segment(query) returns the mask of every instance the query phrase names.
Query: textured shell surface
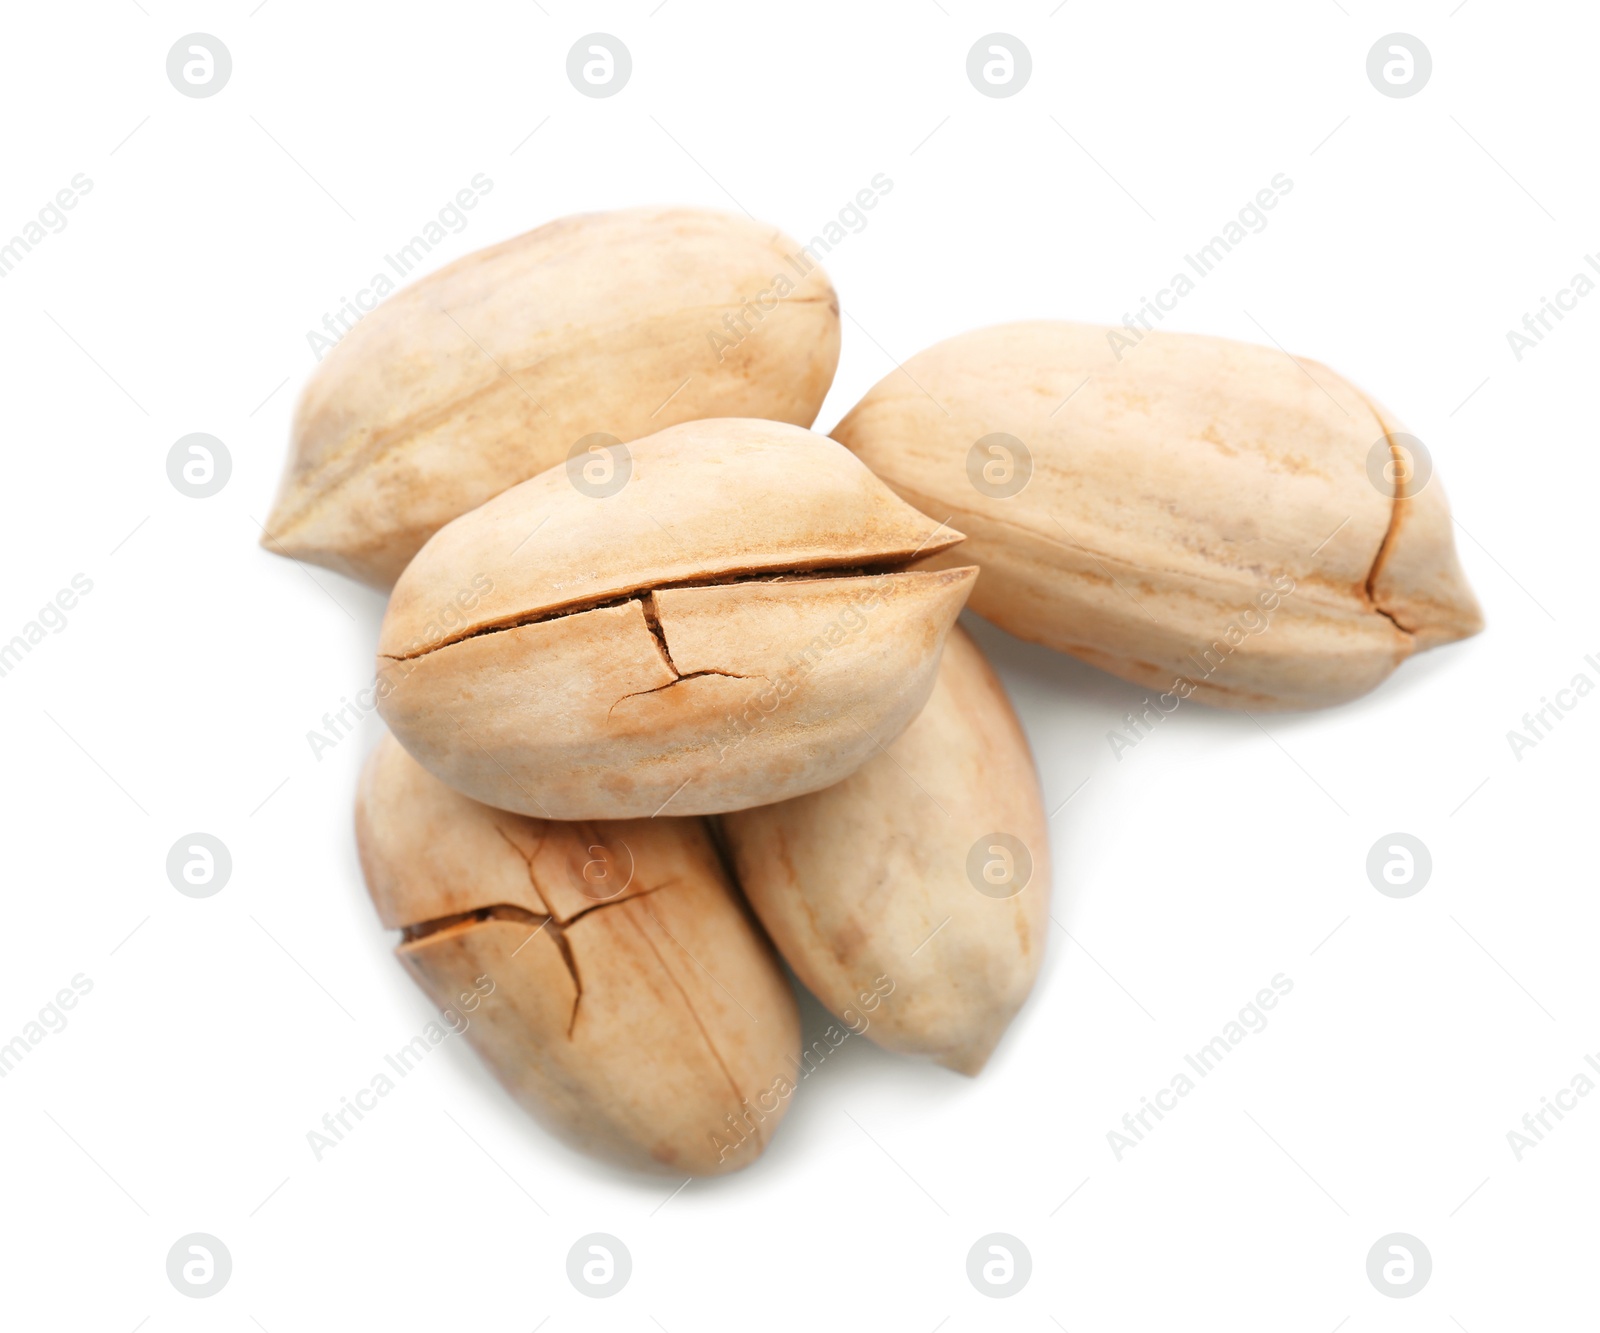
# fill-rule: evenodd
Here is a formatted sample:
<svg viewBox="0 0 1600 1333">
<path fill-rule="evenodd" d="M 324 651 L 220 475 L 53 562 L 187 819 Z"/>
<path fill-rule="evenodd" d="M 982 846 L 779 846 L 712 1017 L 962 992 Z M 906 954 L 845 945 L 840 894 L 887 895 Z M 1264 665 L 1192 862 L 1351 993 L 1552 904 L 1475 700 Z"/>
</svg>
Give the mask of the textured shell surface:
<svg viewBox="0 0 1600 1333">
<path fill-rule="evenodd" d="M 717 1174 L 747 1165 L 761 1153 L 788 1106 L 800 1033 L 795 998 L 774 954 L 729 882 L 703 820 L 693 819 L 551 823 L 491 809 L 454 791 L 430 775 L 386 735 L 366 763 L 357 802 L 356 827 L 363 874 L 383 925 L 404 931 L 397 955 L 419 986 L 437 1003 L 450 1030 L 464 1036 L 511 1094 L 545 1127 L 584 1151 L 633 1167 L 682 1175 Z"/>
<path fill-rule="evenodd" d="M 889 1049 L 923 1055 L 969 1075 L 981 1070 L 1034 984 L 1045 950 L 1052 887 L 1047 822 L 1030 749 L 1003 687 L 975 644 L 958 625 L 946 642 L 937 683 L 921 714 L 885 750 L 833 788 L 719 818 L 741 888 L 778 948 L 805 985 L 848 1027 Z"/>
<path fill-rule="evenodd" d="M 839 304 L 824 271 L 778 230 L 741 216 L 679 207 L 575 215 L 467 256 L 398 291 L 361 319 L 317 366 L 295 409 L 288 466 L 262 540 L 266 548 L 387 588 L 426 540 L 446 522 L 596 442 L 627 442 L 683 420 L 745 415 L 810 426 L 831 383 L 839 352 Z"/>
<path fill-rule="evenodd" d="M 767 420 L 714 420 L 672 427 L 631 445 L 627 484 L 600 499 L 579 490 L 561 467 L 523 483 L 443 528 L 408 567 L 393 592 L 379 640 L 379 709 L 402 744 L 435 774 L 488 804 L 546 818 L 608 818 L 720 812 L 797 795 L 842 779 L 911 721 L 932 688 L 942 642 L 973 584 L 972 568 L 910 569 L 907 565 L 960 541 L 960 534 L 905 505 L 847 450 L 823 436 Z M 468 612 L 459 610 L 462 589 L 472 590 Z"/>
<path fill-rule="evenodd" d="M 1152 332 L 1130 347 L 1124 331 L 1054 321 L 982 329 L 936 344 L 872 388 L 833 432 L 909 502 L 949 518 L 969 536 L 961 554 L 984 571 L 971 600 L 974 611 L 1021 637 L 1062 650 L 1150 688 L 1229 707 L 1295 709 L 1338 703 L 1372 690 L 1410 653 L 1477 633 L 1483 618 L 1458 563 L 1444 487 L 1398 422 L 1337 373 L 1281 351 L 1205 336 Z"/>
</svg>

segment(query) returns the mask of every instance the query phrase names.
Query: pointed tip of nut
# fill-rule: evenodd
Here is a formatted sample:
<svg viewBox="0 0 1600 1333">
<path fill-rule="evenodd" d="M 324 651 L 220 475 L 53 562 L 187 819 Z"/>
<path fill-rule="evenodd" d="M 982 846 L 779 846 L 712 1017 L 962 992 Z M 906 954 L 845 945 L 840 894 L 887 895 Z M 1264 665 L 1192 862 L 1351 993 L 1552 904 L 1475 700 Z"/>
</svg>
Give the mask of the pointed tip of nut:
<svg viewBox="0 0 1600 1333">
<path fill-rule="evenodd" d="M 291 525 L 283 517 L 280 509 L 275 507 L 269 515 L 259 535 L 258 545 L 270 553 L 284 558 L 296 560 L 314 558 L 307 552 L 296 542 Z"/>
<path fill-rule="evenodd" d="M 939 1065 L 970 1078 L 976 1078 L 983 1070 L 993 1052 L 993 1043 L 979 1046 L 973 1046 L 954 1051 L 945 1052 L 936 1057 L 936 1061 Z"/>
<path fill-rule="evenodd" d="M 1459 562 L 1449 507 L 1441 485 L 1435 477 L 1421 492 L 1397 500 L 1391 529 L 1369 585 L 1373 603 L 1413 637 L 1413 651 L 1420 651 L 1470 637 L 1484 630 L 1484 614 Z"/>
<path fill-rule="evenodd" d="M 273 554 L 293 558 L 293 554 L 285 544 L 282 537 L 275 531 L 277 516 L 274 514 L 269 516 L 267 523 L 262 529 L 258 539 L 258 545 L 263 549 Z"/>
<path fill-rule="evenodd" d="M 1472 637 L 1483 631 L 1486 625 L 1485 617 L 1470 589 L 1463 584 L 1461 599 L 1448 604 L 1429 604 L 1427 618 L 1418 620 L 1411 631 L 1418 650 L 1436 647 Z"/>
<path fill-rule="evenodd" d="M 258 545 L 269 553 L 287 559 L 319 566 L 385 592 L 390 590 L 404 567 L 404 562 L 397 563 L 391 551 L 343 550 L 317 542 L 295 518 L 286 515 L 276 506 L 269 516 L 258 538 Z"/>
<path fill-rule="evenodd" d="M 300 525 L 291 500 L 289 487 L 286 482 L 279 490 L 261 527 L 259 546 L 272 553 L 294 559 L 309 558 L 305 553 L 298 531 Z"/>
</svg>

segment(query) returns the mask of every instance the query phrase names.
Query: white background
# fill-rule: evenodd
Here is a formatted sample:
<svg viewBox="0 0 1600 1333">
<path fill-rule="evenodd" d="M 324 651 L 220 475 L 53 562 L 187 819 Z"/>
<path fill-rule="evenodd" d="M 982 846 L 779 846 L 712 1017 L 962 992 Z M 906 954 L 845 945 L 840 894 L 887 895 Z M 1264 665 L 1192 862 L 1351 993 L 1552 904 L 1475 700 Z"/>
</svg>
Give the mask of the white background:
<svg viewBox="0 0 1600 1333">
<path fill-rule="evenodd" d="M 1600 20 L 1580 3 L 963 3 L 315 4 L 309 2 L 8 4 L 0 53 L 0 234 L 10 235 L 80 171 L 93 191 L 0 285 L 6 420 L 1 640 L 80 572 L 94 582 L 67 622 L 1 681 L 6 866 L 0 1043 L 81 972 L 94 989 L 0 1084 L 0 1324 L 21 1329 L 907 1329 L 1521 1329 L 1591 1320 L 1600 1096 L 1588 1097 L 1519 1162 L 1506 1136 L 1600 1052 L 1593 695 L 1519 762 L 1505 734 L 1596 655 L 1593 380 L 1600 298 L 1589 298 L 1519 363 L 1505 337 L 1600 244 L 1593 155 Z M 354 779 L 379 723 L 315 760 L 305 733 L 370 679 L 380 595 L 257 549 L 315 326 L 478 172 L 495 187 L 429 267 L 570 212 L 656 202 L 744 209 L 806 241 L 880 171 L 894 189 L 826 262 L 845 309 L 843 360 L 820 429 L 914 350 L 965 329 L 1020 317 L 1119 322 L 1279 172 L 1295 189 L 1166 325 L 1285 346 L 1332 365 L 1394 410 L 1432 449 L 1489 631 L 1406 664 L 1370 698 L 1323 714 L 1251 718 L 1188 706 L 1119 762 L 1104 736 L 1145 691 L 979 626 L 1030 731 L 1046 792 L 1053 818 L 1056 923 L 1037 992 L 976 1082 L 851 1041 L 804 1087 L 766 1158 L 735 1178 L 689 1184 L 623 1174 L 574 1155 L 531 1125 L 464 1046 L 448 1043 L 319 1163 L 305 1136 L 430 1017 L 365 899 L 349 829 Z M 1294 989 L 1257 1033 L 1120 1162 L 1106 1136 L 1280 971 Z M 592 1230 L 620 1236 L 635 1262 L 628 1288 L 606 1302 L 580 1296 L 564 1276 L 568 1247 Z M 580 97 L 564 76 L 568 47 L 593 30 L 619 35 L 635 62 L 629 86 L 606 101 Z M 1028 44 L 1033 78 L 1014 98 L 982 98 L 965 77 L 967 49 L 996 29 Z M 197 829 L 227 843 L 234 873 L 215 898 L 180 897 L 163 869 L 170 845 Z M 1417 97 L 1380 97 L 1364 73 L 1368 48 L 1395 30 L 1423 39 L 1435 68 Z M 167 49 L 194 30 L 227 43 L 234 73 L 216 97 L 185 99 L 166 80 Z M 234 1275 L 218 1296 L 190 1301 L 165 1276 L 167 1249 L 194 1230 L 226 1242 Z M 1394 830 L 1423 838 L 1435 870 L 1414 898 L 1381 897 L 1364 872 L 1369 847 Z M 1420 1295 L 1390 1300 L 1366 1279 L 1368 1248 L 1394 1230 L 1422 1238 L 1435 1268 Z M 1032 1281 L 1007 1301 L 980 1296 L 964 1271 L 969 1246 L 1002 1230 L 1032 1251 Z M 227 443 L 234 473 L 215 498 L 187 499 L 166 478 L 171 443 L 198 430 Z"/>
</svg>

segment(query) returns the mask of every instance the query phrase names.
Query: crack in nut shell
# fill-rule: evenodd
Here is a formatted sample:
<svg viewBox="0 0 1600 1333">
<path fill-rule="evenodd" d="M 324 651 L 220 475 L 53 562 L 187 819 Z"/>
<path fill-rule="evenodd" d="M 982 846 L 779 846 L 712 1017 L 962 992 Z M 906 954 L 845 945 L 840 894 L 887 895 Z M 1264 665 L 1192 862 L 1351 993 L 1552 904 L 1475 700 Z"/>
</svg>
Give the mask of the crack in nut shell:
<svg viewBox="0 0 1600 1333">
<path fill-rule="evenodd" d="M 447 526 L 419 554 L 397 584 L 380 636 L 380 711 L 402 744 L 436 775 L 485 803 L 545 818 L 572 819 L 713 813 L 786 798 L 838 782 L 908 724 L 932 689 L 941 644 L 973 585 L 974 569 L 905 569 L 912 558 L 946 549 L 962 537 L 907 506 L 836 442 L 781 423 L 719 419 L 671 428 L 634 444 L 632 477 L 622 491 L 598 503 L 574 490 L 559 471 L 536 477 Z M 467 621 L 443 628 L 429 609 L 479 579 L 490 586 Z"/>
<path fill-rule="evenodd" d="M 1065 651 L 1150 688 L 1225 706 L 1264 709 L 1312 708 L 1352 699 L 1375 687 L 1414 651 L 1475 634 L 1483 618 L 1458 563 L 1442 484 L 1436 475 L 1417 492 L 1385 493 L 1369 478 L 1369 456 L 1401 435 L 1399 424 L 1328 368 L 1266 348 L 1195 335 L 1148 333 L 1039 321 L 969 332 L 924 350 L 871 390 L 832 432 L 911 503 L 951 517 L 969 536 L 960 556 L 983 569 L 971 608 L 1020 637 Z"/>
<path fill-rule="evenodd" d="M 357 843 L 369 892 L 384 924 L 406 930 L 397 952 L 408 971 L 518 1101 L 544 1126 L 583 1150 L 640 1169 L 695 1175 L 718 1174 L 748 1165 L 761 1152 L 787 1109 L 800 1035 L 795 997 L 767 941 L 746 914 L 701 819 L 675 819 L 553 824 L 492 809 L 447 788 L 386 735 L 365 765 L 356 807 Z"/>
</svg>

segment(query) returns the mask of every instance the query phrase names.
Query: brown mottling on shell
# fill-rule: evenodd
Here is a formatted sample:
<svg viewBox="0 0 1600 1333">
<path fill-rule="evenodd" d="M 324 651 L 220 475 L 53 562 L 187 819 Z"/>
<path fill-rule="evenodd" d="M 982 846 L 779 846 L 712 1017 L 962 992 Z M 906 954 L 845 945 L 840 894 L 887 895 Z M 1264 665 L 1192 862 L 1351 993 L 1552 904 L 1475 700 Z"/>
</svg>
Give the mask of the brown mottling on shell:
<svg viewBox="0 0 1600 1333">
<path fill-rule="evenodd" d="M 848 967 L 854 963 L 868 942 L 869 931 L 858 917 L 850 915 L 825 938 L 830 949 L 841 964 Z"/>
<path fill-rule="evenodd" d="M 1150 394 L 1144 393 L 1125 387 L 1118 387 L 1106 389 L 1102 396 L 1105 401 L 1118 403 L 1130 410 L 1145 415 L 1151 414 L 1155 405 L 1154 399 Z"/>
</svg>

